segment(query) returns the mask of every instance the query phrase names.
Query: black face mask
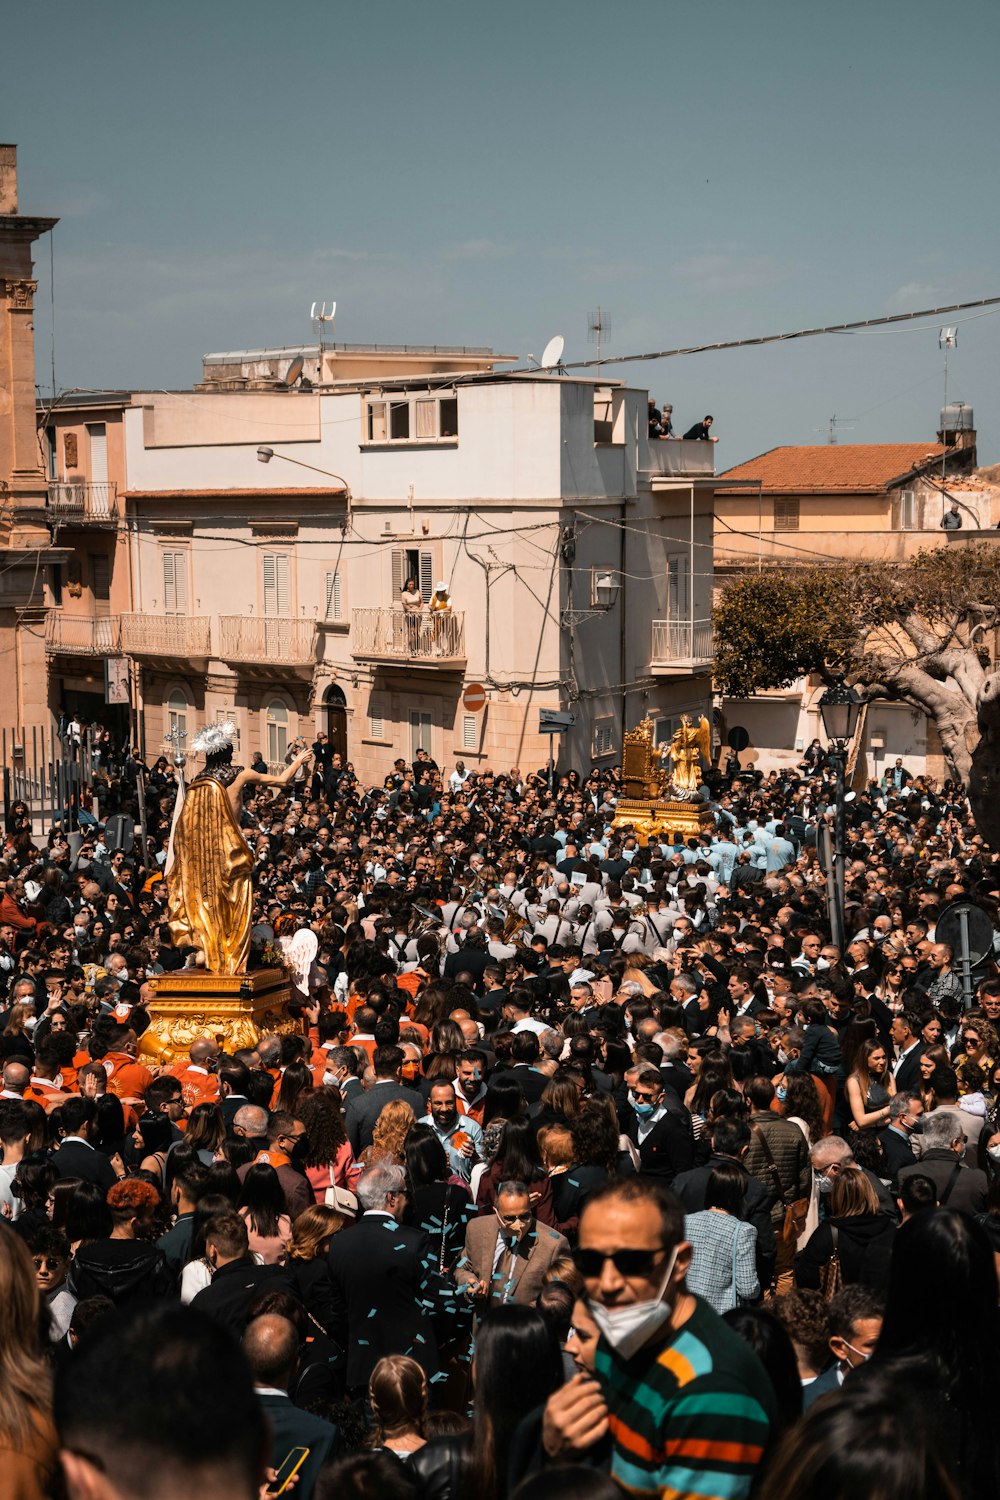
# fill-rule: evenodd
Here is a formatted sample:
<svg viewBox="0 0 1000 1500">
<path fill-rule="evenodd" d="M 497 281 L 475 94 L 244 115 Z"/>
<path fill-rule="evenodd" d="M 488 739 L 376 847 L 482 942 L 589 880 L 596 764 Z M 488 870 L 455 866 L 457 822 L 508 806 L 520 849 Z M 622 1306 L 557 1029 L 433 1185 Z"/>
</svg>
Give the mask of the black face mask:
<svg viewBox="0 0 1000 1500">
<path fill-rule="evenodd" d="M 298 1166 L 304 1165 L 305 1161 L 309 1154 L 310 1148 L 310 1144 L 308 1136 L 304 1136 L 295 1142 L 290 1154 L 290 1161 Z"/>
</svg>

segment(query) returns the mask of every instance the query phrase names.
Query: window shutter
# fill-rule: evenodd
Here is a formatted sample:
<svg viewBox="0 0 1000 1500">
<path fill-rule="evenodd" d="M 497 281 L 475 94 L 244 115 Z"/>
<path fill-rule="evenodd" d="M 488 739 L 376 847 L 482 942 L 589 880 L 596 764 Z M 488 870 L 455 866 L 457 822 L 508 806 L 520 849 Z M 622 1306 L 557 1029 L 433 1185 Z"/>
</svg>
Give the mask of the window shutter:
<svg viewBox="0 0 1000 1500">
<path fill-rule="evenodd" d="M 370 738 L 380 740 L 384 739 L 384 722 L 382 716 L 374 712 L 370 712 L 369 716 L 370 734 Z"/>
<path fill-rule="evenodd" d="M 668 559 L 668 618 L 672 621 L 682 620 L 689 615 L 690 557 L 686 554 L 675 554 Z"/>
<path fill-rule="evenodd" d="M 290 613 L 289 558 L 287 554 L 279 553 L 264 553 L 262 558 L 263 572 L 264 612 L 267 616 L 289 617 Z"/>
<path fill-rule="evenodd" d="M 341 579 L 339 571 L 325 573 L 325 620 L 330 621 L 338 621 L 342 619 L 342 602 Z"/>
<path fill-rule="evenodd" d="M 186 555 L 182 552 L 165 551 L 162 555 L 163 585 L 163 608 L 165 614 L 185 614 L 187 610 L 187 584 Z"/>
<path fill-rule="evenodd" d="M 400 597 L 404 581 L 405 555 L 401 549 L 393 549 L 391 556 L 391 577 L 392 603 L 398 605 L 400 602 Z"/>
<path fill-rule="evenodd" d="M 276 609 L 275 554 L 265 553 L 262 558 L 263 578 L 263 606 L 265 615 L 275 615 Z"/>
<path fill-rule="evenodd" d="M 477 744 L 477 737 L 476 732 L 477 724 L 475 715 L 465 713 L 462 717 L 462 749 L 468 751 L 475 751 Z"/>
<path fill-rule="evenodd" d="M 421 594 L 425 602 L 429 601 L 434 591 L 433 562 L 433 554 L 429 551 L 421 551 L 419 557 L 419 586 Z"/>
</svg>

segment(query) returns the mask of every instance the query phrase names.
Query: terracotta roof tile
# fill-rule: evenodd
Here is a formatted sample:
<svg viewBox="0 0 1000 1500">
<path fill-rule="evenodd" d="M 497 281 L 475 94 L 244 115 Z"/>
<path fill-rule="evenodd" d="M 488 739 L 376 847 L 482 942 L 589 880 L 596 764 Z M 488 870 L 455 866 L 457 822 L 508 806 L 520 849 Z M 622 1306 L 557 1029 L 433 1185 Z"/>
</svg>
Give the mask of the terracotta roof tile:
<svg viewBox="0 0 1000 1500">
<path fill-rule="evenodd" d="M 942 445 L 935 443 L 899 443 L 894 444 L 792 446 L 775 448 L 722 473 L 717 480 L 717 488 L 724 488 L 726 480 L 760 480 L 765 491 L 835 490 L 867 491 L 884 489 L 889 483 L 942 454 Z"/>
</svg>

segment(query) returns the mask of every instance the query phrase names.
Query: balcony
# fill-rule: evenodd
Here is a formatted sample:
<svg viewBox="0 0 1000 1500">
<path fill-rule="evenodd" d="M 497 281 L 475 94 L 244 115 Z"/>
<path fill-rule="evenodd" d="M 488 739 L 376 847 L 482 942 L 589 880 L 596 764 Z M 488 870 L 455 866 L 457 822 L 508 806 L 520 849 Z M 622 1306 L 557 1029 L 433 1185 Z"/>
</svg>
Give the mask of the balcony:
<svg viewBox="0 0 1000 1500">
<path fill-rule="evenodd" d="M 94 617 L 68 615 L 56 610 L 49 610 L 46 621 L 46 650 L 50 654 L 102 657 L 117 654 L 120 650 L 119 616 Z"/>
<path fill-rule="evenodd" d="M 147 661 L 168 663 L 206 661 L 211 654 L 211 640 L 210 621 L 209 617 L 190 617 L 179 615 L 133 614 L 120 615 L 120 646 L 122 651 L 134 657 Z"/>
<path fill-rule="evenodd" d="M 118 520 L 117 486 L 114 482 L 92 483 L 64 481 L 48 483 L 48 512 L 54 524 L 71 525 L 86 525 L 114 529 Z"/>
<path fill-rule="evenodd" d="M 665 677 L 705 673 L 711 670 L 714 652 L 712 623 L 707 621 L 652 621 L 650 669 L 654 675 Z"/>
<path fill-rule="evenodd" d="M 283 672 L 293 671 L 304 677 L 311 676 L 317 657 L 317 625 L 315 620 L 287 617 L 222 616 L 219 620 L 220 632 L 219 646 L 216 653 L 221 660 L 241 668 L 245 674 L 267 677 Z"/>
<path fill-rule="evenodd" d="M 715 473 L 715 444 L 710 441 L 702 441 L 671 438 L 640 440 L 639 472 L 651 479 L 662 478 L 680 479 L 696 477 L 712 477 Z"/>
<path fill-rule="evenodd" d="M 431 614 L 425 610 L 415 614 L 398 609 L 366 608 L 352 611 L 351 654 L 356 660 L 378 663 L 407 665 L 416 668 L 463 669 L 466 661 L 464 612 L 449 611 Z"/>
</svg>

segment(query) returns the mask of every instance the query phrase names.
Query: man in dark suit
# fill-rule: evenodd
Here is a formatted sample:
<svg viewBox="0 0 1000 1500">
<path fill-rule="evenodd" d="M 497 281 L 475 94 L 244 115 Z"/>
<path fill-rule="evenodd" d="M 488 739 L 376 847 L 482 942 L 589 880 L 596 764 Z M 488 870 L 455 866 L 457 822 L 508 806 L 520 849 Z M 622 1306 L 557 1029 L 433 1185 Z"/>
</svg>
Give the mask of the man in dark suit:
<svg viewBox="0 0 1000 1500">
<path fill-rule="evenodd" d="M 93 1100 L 79 1096 L 71 1096 L 61 1108 L 61 1124 L 65 1132 L 59 1147 L 53 1152 L 51 1160 L 60 1178 L 78 1177 L 96 1184 L 107 1191 L 119 1178 L 107 1156 L 95 1149 L 89 1140 L 96 1127 L 96 1106 Z"/>
<path fill-rule="evenodd" d="M 514 1033 L 511 1040 L 512 1067 L 498 1071 L 493 1075 L 492 1082 L 513 1082 L 519 1085 L 529 1106 L 538 1103 L 549 1079 L 533 1065 L 539 1060 L 540 1048 L 537 1032 L 527 1030 Z"/>
<path fill-rule="evenodd" d="M 443 975 L 446 980 L 454 981 L 460 973 L 468 973 L 472 980 L 473 986 L 477 993 L 482 993 L 482 977 L 485 969 L 493 965 L 495 961 L 488 951 L 485 933 L 476 928 L 472 928 L 467 932 L 462 946 L 455 952 L 448 955 L 445 961 Z"/>
<path fill-rule="evenodd" d="M 228 1135 L 232 1135 L 234 1118 L 237 1112 L 250 1102 L 248 1091 L 250 1084 L 250 1070 L 244 1063 L 234 1058 L 224 1056 L 219 1060 L 217 1071 L 220 1107 Z"/>
<path fill-rule="evenodd" d="M 464 1253 L 455 1270 L 456 1283 L 482 1315 L 490 1308 L 512 1302 L 533 1307 L 544 1283 L 544 1278 L 553 1261 L 569 1253 L 568 1241 L 561 1234 L 545 1225 L 538 1226 L 530 1206 L 528 1186 L 521 1182 L 500 1183 L 496 1196 L 494 1213 L 472 1218 L 467 1226 Z"/>
<path fill-rule="evenodd" d="M 638 1150 L 641 1174 L 670 1185 L 678 1174 L 690 1170 L 695 1164 L 693 1140 L 689 1129 L 681 1118 L 667 1109 L 664 1083 L 659 1068 L 645 1062 L 624 1075 L 629 1086 L 629 1100 L 632 1106 L 631 1118 L 626 1128 L 628 1136 Z"/>
<path fill-rule="evenodd" d="M 877 1134 L 883 1149 L 886 1171 L 892 1185 L 896 1187 L 900 1170 L 914 1164 L 913 1131 L 924 1112 L 922 1099 L 919 1095 L 904 1091 L 894 1095 L 889 1104 L 890 1124 Z"/>
<path fill-rule="evenodd" d="M 291 1292 L 294 1288 L 291 1275 L 281 1265 L 259 1265 L 249 1252 L 248 1233 L 245 1220 L 234 1211 L 220 1214 L 210 1220 L 206 1233 L 206 1256 L 213 1270 L 213 1281 L 193 1298 L 191 1306 L 229 1329 L 238 1340 L 243 1334 L 250 1304 L 266 1282 L 267 1289 L 278 1288 Z"/>
<path fill-rule="evenodd" d="M 299 1350 L 297 1330 L 288 1319 L 275 1314 L 265 1314 L 252 1320 L 247 1327 L 242 1340 L 243 1353 L 254 1379 L 257 1397 L 268 1418 L 272 1436 L 268 1465 L 278 1471 L 293 1449 L 304 1448 L 309 1450 L 293 1492 L 301 1500 L 310 1500 L 321 1468 L 338 1450 L 341 1437 L 336 1426 L 297 1407 L 287 1395 L 290 1378 Z"/>
<path fill-rule="evenodd" d="M 367 1092 L 354 1094 L 349 1098 L 345 1113 L 345 1126 L 350 1144 L 357 1155 L 372 1143 L 374 1127 L 385 1105 L 392 1100 L 401 1099 L 410 1104 L 416 1118 L 421 1118 L 426 1112 L 425 1101 L 419 1093 L 401 1085 L 401 1071 L 404 1060 L 403 1050 L 397 1046 L 381 1046 L 374 1049 L 372 1061 L 376 1080 Z"/>
<path fill-rule="evenodd" d="M 438 1372 L 437 1337 L 427 1305 L 446 1314 L 444 1294 L 448 1290 L 433 1271 L 431 1247 L 427 1234 L 399 1223 L 405 1207 L 405 1175 L 401 1168 L 389 1165 L 370 1166 L 358 1182 L 357 1193 L 364 1212 L 360 1220 L 333 1237 L 328 1256 L 334 1318 L 328 1332 L 347 1352 L 347 1391 L 363 1393 L 373 1369 L 382 1357 L 392 1354 L 405 1354 L 416 1360 L 430 1377 Z"/>
<path fill-rule="evenodd" d="M 897 1094 L 914 1090 L 920 1083 L 920 1060 L 925 1049 L 920 1039 L 921 1020 L 913 1011 L 905 1010 L 893 1018 L 889 1034 L 896 1051 L 893 1073 Z"/>
</svg>

